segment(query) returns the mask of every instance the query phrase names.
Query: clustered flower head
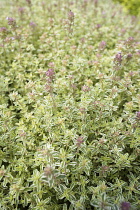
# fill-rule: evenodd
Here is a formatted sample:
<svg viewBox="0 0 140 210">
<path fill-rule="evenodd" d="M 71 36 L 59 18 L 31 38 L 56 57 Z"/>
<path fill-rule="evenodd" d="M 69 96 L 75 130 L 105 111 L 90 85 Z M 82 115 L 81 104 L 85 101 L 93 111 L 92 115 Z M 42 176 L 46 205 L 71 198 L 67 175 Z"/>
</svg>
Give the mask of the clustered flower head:
<svg viewBox="0 0 140 210">
<path fill-rule="evenodd" d="M 42 0 L 41 4 L 44 8 L 45 5 L 45 2 L 43 1 Z"/>
<path fill-rule="evenodd" d="M 55 73 L 54 69 L 50 69 L 52 68 L 48 69 L 47 73 L 46 71 L 47 80 L 46 89 L 48 92 L 52 92 L 52 80 L 54 79 Z"/>
<path fill-rule="evenodd" d="M 98 0 L 94 0 L 95 6 L 97 6 L 98 2 Z"/>
<path fill-rule="evenodd" d="M 70 10 L 68 14 L 68 18 L 70 21 L 71 22 L 75 21 L 74 20 L 74 13 Z"/>
<path fill-rule="evenodd" d="M 88 1 L 89 0 L 84 0 L 83 3 L 82 7 L 86 9 Z"/>
<path fill-rule="evenodd" d="M 52 167 L 50 166 L 48 166 L 44 168 L 44 175 L 47 177 L 51 175 L 52 175 L 53 171 Z"/>
<path fill-rule="evenodd" d="M 0 175 L 1 177 L 5 175 L 5 171 L 0 169 Z"/>
<path fill-rule="evenodd" d="M 79 109 L 82 114 L 84 114 L 86 111 L 87 110 L 83 107 L 82 107 Z"/>
<path fill-rule="evenodd" d="M 131 206 L 129 202 L 122 202 L 121 205 L 121 210 L 130 210 L 131 208 Z"/>
<path fill-rule="evenodd" d="M 17 26 L 16 25 L 16 20 L 15 19 L 11 17 L 7 17 L 6 19 L 8 20 L 8 25 L 12 26 L 13 27 Z"/>
<path fill-rule="evenodd" d="M 54 62 L 51 62 L 47 65 L 50 67 L 54 67 L 55 66 Z"/>
<path fill-rule="evenodd" d="M 133 42 L 134 40 L 134 38 L 133 37 L 129 37 L 127 40 L 127 42 Z"/>
<path fill-rule="evenodd" d="M 114 63 L 118 64 L 116 65 L 121 65 L 122 61 L 122 56 L 120 51 L 118 54 L 117 53 L 114 59 Z"/>
<path fill-rule="evenodd" d="M 22 7 L 20 7 L 19 6 L 18 11 L 21 15 L 25 12 L 25 9 Z"/>
<path fill-rule="evenodd" d="M 37 25 L 35 22 L 30 22 L 29 25 L 33 30 Z"/>
<path fill-rule="evenodd" d="M 130 60 L 132 58 L 132 54 L 130 53 L 129 53 L 126 58 L 128 60 Z"/>
<path fill-rule="evenodd" d="M 84 0 L 84 3 L 88 3 L 88 0 Z"/>
<path fill-rule="evenodd" d="M 6 33 L 7 32 L 7 28 L 5 27 L 0 27 L 0 32 L 2 33 Z"/>
<path fill-rule="evenodd" d="M 86 92 L 90 91 L 90 87 L 86 85 L 85 85 L 83 86 L 82 87 L 82 91 Z"/>
<path fill-rule="evenodd" d="M 97 24 L 96 27 L 97 29 L 101 28 L 101 24 Z"/>
<path fill-rule="evenodd" d="M 140 111 L 136 113 L 136 118 L 139 122 L 140 121 Z"/>
<path fill-rule="evenodd" d="M 140 56 L 140 50 L 137 50 L 136 55 L 139 56 Z"/>
<path fill-rule="evenodd" d="M 83 36 L 81 39 L 82 44 L 83 43 L 85 42 L 85 38 Z"/>
<path fill-rule="evenodd" d="M 0 33 L 3 40 L 5 38 L 8 31 L 6 27 L 0 27 Z"/>
<path fill-rule="evenodd" d="M 26 0 L 26 1 L 30 6 L 31 4 L 31 0 Z"/>
<path fill-rule="evenodd" d="M 72 27 L 74 24 L 74 13 L 70 10 L 68 13 L 68 19 L 65 20 L 64 23 L 69 33 L 72 33 L 73 32 L 73 28 Z"/>
<path fill-rule="evenodd" d="M 106 46 L 106 42 L 105 41 L 101 41 L 99 45 L 99 49 L 102 50 L 104 50 Z"/>
<path fill-rule="evenodd" d="M 131 47 L 134 42 L 134 38 L 133 37 L 129 37 L 125 42 L 126 45 L 130 47 L 130 45 Z"/>
<path fill-rule="evenodd" d="M 48 79 L 52 81 L 53 79 L 55 74 L 54 69 L 48 69 L 47 73 L 46 71 L 46 77 L 47 75 Z"/>
<path fill-rule="evenodd" d="M 76 144 L 79 148 L 81 145 L 84 141 L 82 136 L 79 136 L 76 140 Z"/>
</svg>

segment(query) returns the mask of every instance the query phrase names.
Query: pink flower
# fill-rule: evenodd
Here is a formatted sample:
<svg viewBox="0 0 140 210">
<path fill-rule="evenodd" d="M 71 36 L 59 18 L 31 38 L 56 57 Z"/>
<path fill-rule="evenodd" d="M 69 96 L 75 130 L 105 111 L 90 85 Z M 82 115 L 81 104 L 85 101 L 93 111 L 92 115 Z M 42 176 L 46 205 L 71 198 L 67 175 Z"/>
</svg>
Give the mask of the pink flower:
<svg viewBox="0 0 140 210">
<path fill-rule="evenodd" d="M 54 69 L 48 69 L 47 73 L 46 71 L 46 76 L 50 79 L 52 80 L 53 79 L 55 74 Z"/>
<path fill-rule="evenodd" d="M 25 9 L 22 7 L 20 7 L 19 6 L 18 11 L 21 15 L 25 12 Z"/>
<path fill-rule="evenodd" d="M 104 50 L 106 46 L 106 42 L 105 41 L 101 41 L 99 45 L 99 49 L 102 50 Z"/>
<path fill-rule="evenodd" d="M 140 111 L 136 113 L 136 119 L 139 120 L 140 120 Z"/>
<path fill-rule="evenodd" d="M 122 57 L 121 53 L 120 53 L 116 54 L 116 55 L 114 59 L 114 63 L 121 65 L 122 61 Z"/>
<path fill-rule="evenodd" d="M 7 28 L 5 27 L 1 27 L 0 30 L 1 33 L 6 33 L 7 32 Z"/>
<path fill-rule="evenodd" d="M 130 210 L 131 206 L 129 202 L 122 202 L 121 205 L 121 210 Z"/>
<path fill-rule="evenodd" d="M 37 25 L 35 22 L 30 22 L 29 25 L 33 30 Z"/>
<path fill-rule="evenodd" d="M 90 87 L 89 87 L 86 85 L 85 84 L 82 88 L 82 91 L 86 92 L 90 91 Z"/>
<path fill-rule="evenodd" d="M 74 20 L 74 13 L 70 10 L 68 14 L 68 18 L 72 23 Z"/>
<path fill-rule="evenodd" d="M 14 27 L 16 26 L 16 20 L 13 18 L 9 17 L 5 18 L 8 20 L 8 25 L 12 25 L 10 26 Z"/>
<path fill-rule="evenodd" d="M 31 4 L 31 0 L 26 0 L 26 1 L 30 6 Z"/>
<path fill-rule="evenodd" d="M 79 148 L 81 145 L 84 141 L 82 136 L 79 136 L 76 140 L 76 144 Z"/>
</svg>

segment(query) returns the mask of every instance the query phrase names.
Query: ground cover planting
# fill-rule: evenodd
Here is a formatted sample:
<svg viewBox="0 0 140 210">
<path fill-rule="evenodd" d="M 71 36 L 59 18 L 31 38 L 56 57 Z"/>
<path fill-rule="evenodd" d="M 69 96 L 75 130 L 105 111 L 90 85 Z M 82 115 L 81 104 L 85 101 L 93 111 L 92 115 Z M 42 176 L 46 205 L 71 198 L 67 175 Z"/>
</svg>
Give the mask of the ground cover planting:
<svg viewBox="0 0 140 210">
<path fill-rule="evenodd" d="M 5 210 L 113 210 L 140 210 L 140 205 L 140 41 L 139 36 L 140 29 L 138 18 L 124 13 L 122 8 L 119 4 L 115 4 L 110 0 L 81 0 L 77 1 L 61 0 L 20 0 L 4 1 L 0 0 L 0 55 L 1 59 L 0 66 L 0 112 L 1 116 L 0 123 L 0 132 L 1 136 L 0 143 L 0 209 Z"/>
</svg>

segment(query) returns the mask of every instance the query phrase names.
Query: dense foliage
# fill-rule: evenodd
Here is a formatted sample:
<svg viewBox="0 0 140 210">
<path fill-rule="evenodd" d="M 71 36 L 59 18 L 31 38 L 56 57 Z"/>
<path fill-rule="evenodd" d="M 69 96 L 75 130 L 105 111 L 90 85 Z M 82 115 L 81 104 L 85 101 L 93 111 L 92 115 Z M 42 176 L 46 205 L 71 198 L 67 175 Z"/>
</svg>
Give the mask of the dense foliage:
<svg viewBox="0 0 140 210">
<path fill-rule="evenodd" d="M 42 2 L 38 0 L 13 0 L 11 1 L 0 1 L 0 11 L 1 15 L 0 26 L 0 54 L 1 58 L 0 67 L 0 87 L 1 91 L 0 102 L 1 123 L 0 128 L 1 139 L 0 144 L 1 149 L 0 156 L 0 170 L 1 186 L 0 195 L 1 199 L 0 210 L 28 209 L 33 210 L 81 210 L 99 209 L 106 210 L 121 210 L 140 209 L 140 126 L 140 74 L 139 70 L 140 58 L 140 46 L 139 33 L 140 29 L 136 18 L 123 14 L 120 5 L 115 5 L 109 0 L 86 0 L 72 1 L 61 0 L 57 1 L 49 0 Z"/>
<path fill-rule="evenodd" d="M 121 5 L 125 5 L 124 6 L 131 14 L 136 15 L 140 15 L 140 0 L 115 0 L 113 1 L 117 1 L 121 3 L 123 4 Z"/>
</svg>

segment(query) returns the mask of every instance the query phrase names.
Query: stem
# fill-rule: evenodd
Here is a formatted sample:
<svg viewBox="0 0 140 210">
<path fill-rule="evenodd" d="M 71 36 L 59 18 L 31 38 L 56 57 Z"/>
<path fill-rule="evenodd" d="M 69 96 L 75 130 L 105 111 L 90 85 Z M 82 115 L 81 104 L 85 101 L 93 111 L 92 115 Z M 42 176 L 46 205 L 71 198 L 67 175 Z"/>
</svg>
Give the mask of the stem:
<svg viewBox="0 0 140 210">
<path fill-rule="evenodd" d="M 6 63 L 6 52 L 5 48 L 4 39 L 2 41 L 3 47 L 4 51 L 3 49 L 5 61 Z"/>
</svg>

